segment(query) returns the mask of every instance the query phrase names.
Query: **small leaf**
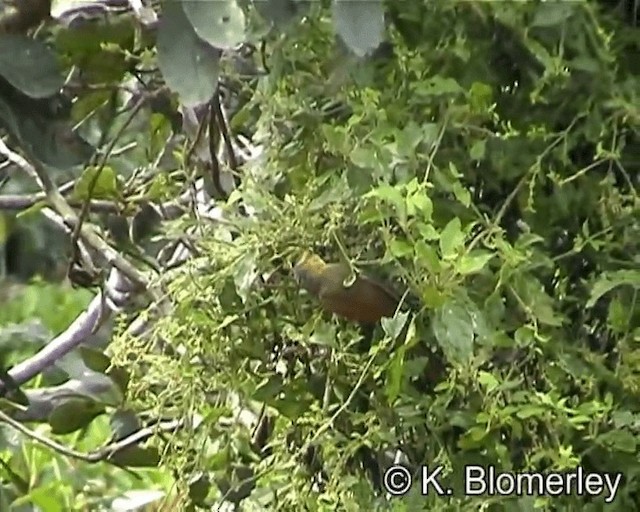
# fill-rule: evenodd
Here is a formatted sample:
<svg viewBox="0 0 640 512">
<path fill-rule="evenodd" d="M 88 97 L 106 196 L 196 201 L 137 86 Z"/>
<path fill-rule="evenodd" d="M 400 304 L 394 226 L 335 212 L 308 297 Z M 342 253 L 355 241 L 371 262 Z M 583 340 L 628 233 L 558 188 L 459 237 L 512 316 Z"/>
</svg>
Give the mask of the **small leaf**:
<svg viewBox="0 0 640 512">
<path fill-rule="evenodd" d="M 632 270 L 619 270 L 621 271 L 612 272 L 601 276 L 592 287 L 592 289 L 590 297 L 586 304 L 587 309 L 593 307 L 600 298 L 614 288 L 625 285 L 629 285 L 636 289 L 640 289 L 640 272 Z"/>
<path fill-rule="evenodd" d="M 404 357 L 406 348 L 403 346 L 396 350 L 387 368 L 385 378 L 385 393 L 389 404 L 393 404 L 400 392 L 402 382 L 404 363 Z"/>
<path fill-rule="evenodd" d="M 527 418 L 540 416 L 546 412 L 546 408 L 542 406 L 533 404 L 529 405 L 528 404 L 523 406 L 515 413 L 518 418 L 523 419 L 527 419 Z"/>
<path fill-rule="evenodd" d="M 406 241 L 393 238 L 389 244 L 389 252 L 396 258 L 401 258 L 413 254 L 413 246 Z"/>
<path fill-rule="evenodd" d="M 392 318 L 381 318 L 381 324 L 384 331 L 390 338 L 394 340 L 398 338 L 407 321 L 408 317 L 408 312 L 399 312 Z"/>
<path fill-rule="evenodd" d="M 473 318 L 463 303 L 460 302 L 455 299 L 450 299 L 441 306 L 436 312 L 433 323 L 433 330 L 436 338 L 449 360 L 464 363 L 469 361 L 473 354 L 473 347 L 475 335 Z"/>
<path fill-rule="evenodd" d="M 111 363 L 110 358 L 105 354 L 103 352 L 87 346 L 83 345 L 78 349 L 83 362 L 90 369 L 99 373 L 105 373 Z"/>
<path fill-rule="evenodd" d="M 433 210 L 433 203 L 424 190 L 422 190 L 410 195 L 407 199 L 407 209 L 408 215 L 412 216 L 419 212 L 422 214 L 421 216 L 424 221 L 431 221 Z"/>
<path fill-rule="evenodd" d="M 189 481 L 188 493 L 190 498 L 194 505 L 201 507 L 206 508 L 206 500 L 211 488 L 211 482 L 209 478 L 206 474 L 200 474 Z"/>
<path fill-rule="evenodd" d="M 479 161 L 484 159 L 486 150 L 486 140 L 479 140 L 474 143 L 471 148 L 469 154 L 471 159 L 474 160 Z"/>
<path fill-rule="evenodd" d="M 66 401 L 54 409 L 48 417 L 48 421 L 54 434 L 67 434 L 86 427 L 99 415 L 104 412 L 104 406 L 92 400 L 77 398 L 73 398 Z"/>
<path fill-rule="evenodd" d="M 546 2 L 538 4 L 534 18 L 531 23 L 531 26 L 536 27 L 549 27 L 561 24 L 573 14 L 574 10 L 574 6 L 569 2 Z"/>
<path fill-rule="evenodd" d="M 449 221 L 440 235 L 440 249 L 443 259 L 451 259 L 456 256 L 457 251 L 463 246 L 465 237 L 461 230 L 461 222 L 459 218 L 456 217 Z"/>
<path fill-rule="evenodd" d="M 122 396 L 125 396 L 127 391 L 130 378 L 130 374 L 128 370 L 121 366 L 111 366 L 106 374 L 113 382 L 118 388 Z"/>
<path fill-rule="evenodd" d="M 421 92 L 428 96 L 455 95 L 464 92 L 462 88 L 455 79 L 449 77 L 445 78 L 439 75 L 435 75 L 429 80 L 427 87 L 422 89 Z"/>
<path fill-rule="evenodd" d="M 134 411 L 126 409 L 122 409 L 114 412 L 111 417 L 110 420 L 111 431 L 113 432 L 115 440 L 120 440 L 138 431 L 142 425 L 137 415 Z"/>
<path fill-rule="evenodd" d="M 467 275 L 479 272 L 493 258 L 494 254 L 486 251 L 473 251 L 472 253 L 463 255 L 459 262 L 456 266 L 456 270 L 462 275 Z"/>
<path fill-rule="evenodd" d="M 30 216 L 40 212 L 44 208 L 48 205 L 46 200 L 42 200 L 36 202 L 28 208 L 17 213 L 16 218 L 18 219 L 23 218 L 27 218 Z M 2 227 L 0 224 L 0 244 L 3 240 L 2 233 Z"/>
<path fill-rule="evenodd" d="M 0 458 L 0 467 L 2 467 L 4 474 L 15 488 L 22 494 L 28 494 L 30 486 L 28 481 L 23 478 L 20 474 L 13 470 L 9 464 L 2 458 Z M 14 462 L 15 465 L 15 459 Z"/>
<path fill-rule="evenodd" d="M 253 253 L 247 253 L 236 265 L 234 269 L 233 277 L 236 288 L 236 292 L 243 302 L 246 302 L 249 296 L 250 290 L 258 275 L 256 264 L 256 255 Z"/>
<path fill-rule="evenodd" d="M 154 447 L 143 447 L 132 445 L 118 451 L 109 457 L 109 461 L 121 467 L 158 467 L 160 460 L 160 455 L 158 449 Z"/>
<path fill-rule="evenodd" d="M 352 163 L 359 167 L 366 169 L 375 169 L 378 164 L 378 159 L 373 149 L 374 148 L 370 148 L 359 146 L 357 146 L 350 152 L 349 157 Z"/>
<path fill-rule="evenodd" d="M 434 246 L 428 244 L 423 240 L 418 240 L 415 245 L 415 251 L 418 258 L 418 264 L 422 267 L 426 268 L 427 271 L 432 274 L 437 274 L 441 269 L 441 264 Z"/>
<path fill-rule="evenodd" d="M 292 421 L 297 419 L 310 409 L 312 402 L 308 399 L 306 399 L 287 394 L 287 398 L 280 399 L 270 404 L 284 416 Z"/>
<path fill-rule="evenodd" d="M 453 185 L 452 190 L 456 198 L 463 206 L 468 207 L 471 203 L 471 195 L 468 189 L 466 189 L 459 181 L 455 181 Z"/>
<path fill-rule="evenodd" d="M 116 199 L 120 196 L 117 181 L 117 177 L 115 171 L 110 167 L 106 166 L 101 170 L 95 167 L 87 167 L 75 184 L 74 189 L 74 195 L 77 199 L 86 200 L 91 198 L 98 199 Z M 90 188 L 93 184 L 93 189 Z"/>
<path fill-rule="evenodd" d="M 477 378 L 479 383 L 489 392 L 493 390 L 498 387 L 499 383 L 497 379 L 490 373 L 484 371 L 480 371 Z"/>
<path fill-rule="evenodd" d="M 528 311 L 538 321 L 544 324 L 552 326 L 561 326 L 563 321 L 561 316 L 554 311 L 554 300 L 547 294 L 542 285 L 535 277 L 528 275 L 521 274 L 514 279 L 513 285 L 520 299 L 525 304 Z"/>
<path fill-rule="evenodd" d="M 283 388 L 282 378 L 276 375 L 269 378 L 262 382 L 256 389 L 252 395 L 253 400 L 261 402 L 267 402 L 279 395 Z"/>
</svg>

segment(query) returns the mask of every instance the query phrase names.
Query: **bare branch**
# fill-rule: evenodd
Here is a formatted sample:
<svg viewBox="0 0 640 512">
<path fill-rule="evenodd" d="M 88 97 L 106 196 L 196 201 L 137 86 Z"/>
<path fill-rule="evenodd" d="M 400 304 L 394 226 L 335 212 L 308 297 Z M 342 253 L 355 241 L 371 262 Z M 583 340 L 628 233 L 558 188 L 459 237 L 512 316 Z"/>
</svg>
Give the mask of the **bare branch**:
<svg viewBox="0 0 640 512">
<path fill-rule="evenodd" d="M 34 194 L 18 194 L 4 195 L 0 196 L 0 210 L 9 211 L 21 211 L 29 208 L 42 201 L 46 201 L 46 194 L 42 193 Z M 90 204 L 90 210 L 94 212 L 103 213 L 120 213 L 121 207 L 112 201 L 102 200 L 92 200 Z M 68 200 L 70 206 L 77 208 L 81 206 L 82 202 L 75 200 Z"/>
</svg>

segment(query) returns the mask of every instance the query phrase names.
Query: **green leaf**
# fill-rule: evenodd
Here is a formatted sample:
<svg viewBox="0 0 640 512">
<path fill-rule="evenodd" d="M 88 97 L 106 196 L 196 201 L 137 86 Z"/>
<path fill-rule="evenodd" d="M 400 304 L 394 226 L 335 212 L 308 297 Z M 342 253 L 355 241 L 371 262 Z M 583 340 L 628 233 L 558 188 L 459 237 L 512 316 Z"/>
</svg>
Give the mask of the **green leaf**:
<svg viewBox="0 0 640 512">
<path fill-rule="evenodd" d="M 157 448 L 153 447 L 141 447 L 136 445 L 132 445 L 116 452 L 108 458 L 109 461 L 121 467 L 158 467 L 160 460 L 160 454 Z"/>
<path fill-rule="evenodd" d="M 539 405 L 531 404 L 526 404 L 516 411 L 516 416 L 521 419 L 526 419 L 532 417 L 536 417 L 543 414 L 548 410 L 544 407 Z"/>
<path fill-rule="evenodd" d="M 213 2 L 186 0 L 181 0 L 182 6 L 187 17 L 199 37 L 215 48 L 224 49 L 232 49 L 245 41 L 245 15 L 235 0 L 217 0 Z"/>
<path fill-rule="evenodd" d="M 101 351 L 84 345 L 79 347 L 79 353 L 85 365 L 93 371 L 104 374 L 111 364 L 110 358 Z"/>
<path fill-rule="evenodd" d="M 396 350 L 387 368 L 385 378 L 385 393 L 389 404 L 393 404 L 400 392 L 402 381 L 404 365 L 404 360 L 406 348 L 403 346 Z"/>
<path fill-rule="evenodd" d="M 617 450 L 628 453 L 635 453 L 637 445 L 637 441 L 634 435 L 627 430 L 621 430 L 611 431 L 605 433 L 597 437 L 597 441 L 610 447 Z"/>
<path fill-rule="evenodd" d="M 471 203 L 471 194 L 459 181 L 455 181 L 452 188 L 455 197 L 464 207 L 469 207 Z"/>
<path fill-rule="evenodd" d="M 452 298 L 445 302 L 436 312 L 433 323 L 433 329 L 436 339 L 451 362 L 467 363 L 473 355 L 473 347 L 475 335 L 473 318 L 469 311 L 461 301 Z"/>
<path fill-rule="evenodd" d="M 420 190 L 408 197 L 406 202 L 408 215 L 413 216 L 420 212 L 422 220 L 429 221 L 432 219 L 433 207 L 433 203 L 424 190 Z"/>
<path fill-rule="evenodd" d="M 472 160 L 480 161 L 484 159 L 486 151 L 486 140 L 480 140 L 475 142 L 474 143 L 469 151 L 469 155 Z"/>
<path fill-rule="evenodd" d="M 569 18 L 574 13 L 574 5 L 570 2 L 545 2 L 538 4 L 534 18 L 531 23 L 531 26 L 536 27 L 549 27 L 561 24 Z"/>
<path fill-rule="evenodd" d="M 478 250 L 468 254 L 464 254 L 456 266 L 456 271 L 463 275 L 467 275 L 476 273 L 483 269 L 486 264 L 494 257 L 494 254 L 486 251 Z"/>
<path fill-rule="evenodd" d="M 385 184 L 383 184 L 375 188 L 366 194 L 364 198 L 369 198 L 371 197 L 379 199 L 384 204 L 389 205 L 398 219 L 398 222 L 403 226 L 406 222 L 407 215 L 406 206 L 406 201 L 402 193 L 398 188 Z"/>
<path fill-rule="evenodd" d="M 189 497 L 193 504 L 206 509 L 206 500 L 211 488 L 211 482 L 209 478 L 206 474 L 199 474 L 193 479 L 189 481 L 189 486 L 188 491 Z"/>
<path fill-rule="evenodd" d="M 93 400 L 78 398 L 71 398 L 55 408 L 48 417 L 48 421 L 54 434 L 67 434 L 78 430 L 87 427 L 96 417 L 104 412 L 104 406 Z"/>
<path fill-rule="evenodd" d="M 28 208 L 19 212 L 16 216 L 16 218 L 27 218 L 35 214 L 40 212 L 41 210 L 47 206 L 47 200 L 44 199 L 36 202 Z M 1 220 L 0 221 L 0 243 L 2 243 L 4 239 L 3 234 Z"/>
<path fill-rule="evenodd" d="M 178 94 L 182 102 L 188 106 L 196 106 L 208 102 L 212 97 L 218 86 L 220 51 L 200 39 L 187 18 L 181 4 L 176 0 L 168 0 L 163 3 L 163 14 L 159 24 L 157 40 L 158 65 L 169 88 Z M 216 2 L 202 2 L 202 4 L 209 7 Z"/>
<path fill-rule="evenodd" d="M 492 392 L 491 391 L 498 387 L 499 383 L 497 379 L 490 373 L 483 371 L 479 371 L 477 377 L 478 383 L 482 385 L 488 392 Z"/>
<path fill-rule="evenodd" d="M 408 312 L 399 312 L 392 318 L 381 318 L 381 324 L 385 333 L 393 340 L 397 339 L 405 325 L 407 321 L 408 317 Z"/>
<path fill-rule="evenodd" d="M 604 295 L 616 287 L 627 285 L 631 286 L 635 289 L 640 289 L 640 272 L 633 270 L 621 270 L 602 275 L 592 287 L 591 294 L 589 299 L 586 304 L 587 309 L 593 307 L 598 300 Z"/>
<path fill-rule="evenodd" d="M 286 397 L 269 403 L 285 417 L 291 420 L 295 420 L 301 416 L 310 409 L 312 403 L 311 400 L 292 394 L 286 394 Z"/>
<path fill-rule="evenodd" d="M 453 259 L 456 255 L 458 251 L 464 244 L 465 237 L 461 230 L 461 222 L 459 218 L 456 217 L 449 221 L 440 235 L 440 239 L 439 244 L 441 253 L 443 259 Z"/>
<path fill-rule="evenodd" d="M 258 275 L 256 263 L 256 255 L 253 253 L 248 253 L 243 256 L 234 267 L 233 272 L 233 277 L 236 288 L 236 292 L 243 302 L 246 302 L 249 296 L 251 288 Z"/>
<path fill-rule="evenodd" d="M 374 150 L 372 147 L 368 147 L 356 146 L 350 153 L 349 157 L 352 162 L 359 167 L 367 169 L 375 169 L 378 165 L 378 160 Z"/>
<path fill-rule="evenodd" d="M 412 245 L 406 241 L 394 238 L 389 244 L 389 250 L 390 254 L 397 258 L 402 258 L 409 255 L 412 255 L 414 249 Z"/>
<path fill-rule="evenodd" d="M 281 377 L 277 375 L 274 375 L 263 381 L 256 389 L 252 395 L 253 400 L 261 402 L 266 402 L 271 400 L 279 395 L 283 388 L 283 382 Z"/>
<path fill-rule="evenodd" d="M 333 18 L 336 31 L 345 43 L 357 56 L 362 57 L 376 49 L 384 41 L 384 8 L 381 0 L 370 0 L 365 2 L 349 0 L 333 0 Z"/>
<path fill-rule="evenodd" d="M 415 251 L 418 259 L 417 264 L 421 267 L 426 268 L 429 273 L 436 274 L 441 270 L 441 264 L 437 254 L 437 252 L 433 246 L 428 244 L 423 240 L 418 240 L 415 245 Z"/>
<path fill-rule="evenodd" d="M 124 367 L 115 365 L 110 367 L 106 374 L 118 388 L 122 396 L 126 396 L 127 391 L 131 376 L 129 371 Z"/>
<path fill-rule="evenodd" d="M 431 241 L 438 240 L 440 235 L 432 224 L 427 224 L 420 222 L 415 225 L 419 233 L 423 240 L 419 241 Z"/>
<path fill-rule="evenodd" d="M 117 176 L 115 172 L 111 167 L 104 166 L 98 176 L 97 175 L 99 168 L 95 167 L 87 167 L 75 183 L 74 190 L 74 194 L 75 198 L 84 201 L 90 199 L 116 199 L 120 197 L 120 192 L 118 186 Z M 92 190 L 90 189 L 92 184 L 94 185 Z"/>
<path fill-rule="evenodd" d="M 55 54 L 40 40 L 20 35 L 2 34 L 0 38 L 0 75 L 19 91 L 27 96 L 34 98 L 43 98 L 52 96 L 60 91 L 65 83 L 58 66 Z"/>
<path fill-rule="evenodd" d="M 138 431 L 142 427 L 142 423 L 135 412 L 135 411 L 128 409 L 121 409 L 115 411 L 111 416 L 109 422 L 115 440 L 120 440 Z"/>
<path fill-rule="evenodd" d="M 514 288 L 520 299 L 527 309 L 529 313 L 541 323 L 552 326 L 561 326 L 563 321 L 561 316 L 555 313 L 554 308 L 554 301 L 545 291 L 541 283 L 534 277 L 530 275 L 522 274 L 515 277 L 513 283 Z"/>
<path fill-rule="evenodd" d="M 445 78 L 435 74 L 427 83 L 426 87 L 421 88 L 419 91 L 428 96 L 455 95 L 464 92 L 458 82 L 454 79 L 449 77 Z"/>
<path fill-rule="evenodd" d="M 14 471 L 10 464 L 6 462 L 3 458 L 0 458 L 0 466 L 3 470 L 2 473 L 21 494 L 27 494 L 30 486 L 28 481 L 26 480 L 17 472 L 18 468 Z"/>
</svg>

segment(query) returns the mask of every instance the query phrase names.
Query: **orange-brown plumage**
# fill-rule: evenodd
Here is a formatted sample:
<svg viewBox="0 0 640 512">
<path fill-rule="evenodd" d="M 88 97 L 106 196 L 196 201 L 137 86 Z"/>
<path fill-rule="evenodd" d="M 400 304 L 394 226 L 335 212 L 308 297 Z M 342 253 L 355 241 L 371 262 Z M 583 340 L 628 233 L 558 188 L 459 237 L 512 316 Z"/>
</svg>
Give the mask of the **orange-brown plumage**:
<svg viewBox="0 0 640 512">
<path fill-rule="evenodd" d="M 366 276 L 359 274 L 350 286 L 345 286 L 345 281 L 349 279 L 351 271 L 348 265 L 343 263 L 326 263 L 317 255 L 307 252 L 294 267 L 294 274 L 302 287 L 319 300 L 323 309 L 352 321 L 364 323 L 376 323 L 383 317 L 393 317 L 399 302 L 397 295 L 383 284 Z"/>
</svg>

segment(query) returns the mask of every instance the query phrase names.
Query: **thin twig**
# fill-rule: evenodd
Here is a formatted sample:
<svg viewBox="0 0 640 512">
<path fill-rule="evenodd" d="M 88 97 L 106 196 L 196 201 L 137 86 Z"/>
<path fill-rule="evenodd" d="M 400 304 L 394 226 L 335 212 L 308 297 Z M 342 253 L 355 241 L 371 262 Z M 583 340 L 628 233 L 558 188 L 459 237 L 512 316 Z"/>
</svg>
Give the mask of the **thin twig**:
<svg viewBox="0 0 640 512">
<path fill-rule="evenodd" d="M 18 421 L 12 418 L 4 412 L 0 411 L 0 422 L 5 423 L 24 435 L 33 440 L 65 456 L 86 462 L 95 463 L 103 461 L 107 461 L 120 451 L 133 445 L 137 445 L 153 436 L 157 431 L 164 432 L 173 432 L 182 427 L 185 423 L 183 419 L 159 422 L 155 425 L 145 427 L 122 439 L 115 442 L 109 443 L 102 447 L 91 452 L 81 452 L 68 447 L 48 437 L 42 435 L 30 429 Z"/>
</svg>

